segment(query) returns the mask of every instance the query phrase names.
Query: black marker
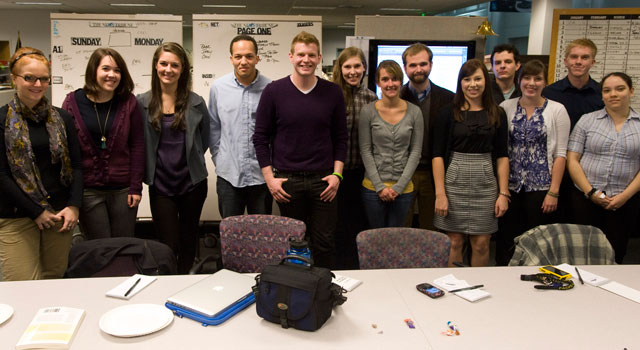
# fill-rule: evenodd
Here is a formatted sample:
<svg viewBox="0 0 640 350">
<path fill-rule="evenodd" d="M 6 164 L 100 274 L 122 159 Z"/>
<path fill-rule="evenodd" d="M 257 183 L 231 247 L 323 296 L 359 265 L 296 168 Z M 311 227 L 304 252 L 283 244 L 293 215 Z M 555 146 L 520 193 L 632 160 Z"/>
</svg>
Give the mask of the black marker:
<svg viewBox="0 0 640 350">
<path fill-rule="evenodd" d="M 141 280 L 141 278 L 138 278 L 135 282 L 124 295 L 126 298 L 129 295 L 138 284 Z"/>
<path fill-rule="evenodd" d="M 484 287 L 484 285 L 477 285 L 473 286 L 462 288 L 457 289 L 449 291 L 451 293 L 453 293 L 463 291 L 471 290 L 479 288 Z"/>
<path fill-rule="evenodd" d="M 582 283 L 580 284 L 584 284 L 584 282 L 579 271 L 577 267 L 574 267 L 577 274 L 579 278 L 579 281 Z"/>
</svg>

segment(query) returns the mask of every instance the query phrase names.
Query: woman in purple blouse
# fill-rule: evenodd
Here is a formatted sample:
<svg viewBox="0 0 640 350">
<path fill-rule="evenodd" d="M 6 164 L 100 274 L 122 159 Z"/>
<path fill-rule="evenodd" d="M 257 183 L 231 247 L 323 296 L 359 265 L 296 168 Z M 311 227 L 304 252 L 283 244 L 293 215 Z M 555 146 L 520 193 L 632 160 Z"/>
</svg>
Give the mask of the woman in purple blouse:
<svg viewBox="0 0 640 350">
<path fill-rule="evenodd" d="M 145 135 L 146 163 L 145 182 L 149 185 L 150 205 L 155 228 L 160 240 L 171 247 L 177 257 L 179 274 L 188 273 L 194 261 L 198 242 L 198 230 L 200 217 L 208 189 L 207 182 L 207 171 L 204 158 L 209 142 L 209 112 L 202 98 L 191 91 L 191 67 L 185 50 L 177 43 L 169 42 L 161 45 L 155 52 L 152 65 L 152 89 L 138 97 L 144 116 L 143 120 Z"/>
</svg>

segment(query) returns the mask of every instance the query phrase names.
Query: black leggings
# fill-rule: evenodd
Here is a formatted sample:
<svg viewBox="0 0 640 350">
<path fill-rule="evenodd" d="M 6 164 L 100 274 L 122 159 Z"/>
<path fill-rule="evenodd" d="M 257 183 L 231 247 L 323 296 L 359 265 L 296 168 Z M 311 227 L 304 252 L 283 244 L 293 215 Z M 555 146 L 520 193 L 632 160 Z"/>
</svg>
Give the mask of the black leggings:
<svg viewBox="0 0 640 350">
<path fill-rule="evenodd" d="M 206 179 L 199 183 L 190 191 L 180 195 L 172 196 L 163 195 L 158 193 L 153 186 L 150 189 L 150 206 L 156 233 L 161 241 L 169 246 L 177 256 L 178 270 L 178 274 L 187 274 L 192 266 L 195 258 L 198 244 L 199 234 L 198 228 L 203 205 L 207 195 L 208 188 Z"/>
</svg>

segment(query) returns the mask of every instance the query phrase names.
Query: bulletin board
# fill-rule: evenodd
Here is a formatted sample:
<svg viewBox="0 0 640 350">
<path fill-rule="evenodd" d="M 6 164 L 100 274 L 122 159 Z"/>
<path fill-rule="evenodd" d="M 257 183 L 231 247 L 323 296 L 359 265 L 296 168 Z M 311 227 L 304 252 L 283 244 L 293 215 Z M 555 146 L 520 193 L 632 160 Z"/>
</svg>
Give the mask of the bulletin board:
<svg viewBox="0 0 640 350">
<path fill-rule="evenodd" d="M 593 41 L 597 47 L 596 62 L 590 71 L 591 77 L 598 82 L 607 73 L 619 71 L 627 73 L 633 80 L 634 86 L 640 83 L 640 8 L 616 8 L 612 9 L 554 9 L 549 65 L 549 83 L 562 79 L 567 75 L 567 70 L 564 64 L 565 48 L 574 39 L 587 38 Z M 632 107 L 640 111 L 640 94 L 635 94 L 631 102 Z"/>
</svg>

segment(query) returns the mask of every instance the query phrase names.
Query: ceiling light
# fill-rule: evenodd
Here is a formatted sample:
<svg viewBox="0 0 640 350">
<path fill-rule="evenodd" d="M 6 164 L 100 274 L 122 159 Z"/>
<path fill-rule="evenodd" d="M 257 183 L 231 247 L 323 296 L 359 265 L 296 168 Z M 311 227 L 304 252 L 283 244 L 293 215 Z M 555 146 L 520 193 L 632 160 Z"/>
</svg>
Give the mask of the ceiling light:
<svg viewBox="0 0 640 350">
<path fill-rule="evenodd" d="M 406 11 L 417 12 L 422 11 L 422 9 L 412 8 L 380 8 L 381 11 Z"/>
<path fill-rule="evenodd" d="M 63 4 L 59 2 L 58 2 L 15 2 L 16 5 L 44 5 L 59 6 Z"/>
<path fill-rule="evenodd" d="M 155 4 L 145 3 L 111 3 L 110 6 L 119 7 L 153 7 L 157 6 Z"/>
<path fill-rule="evenodd" d="M 292 6 L 292 9 L 311 10 L 334 10 L 337 8 L 334 6 Z"/>
<path fill-rule="evenodd" d="M 209 8 L 245 8 L 248 6 L 244 5 L 227 5 L 209 4 L 203 4 L 202 7 Z"/>
</svg>

